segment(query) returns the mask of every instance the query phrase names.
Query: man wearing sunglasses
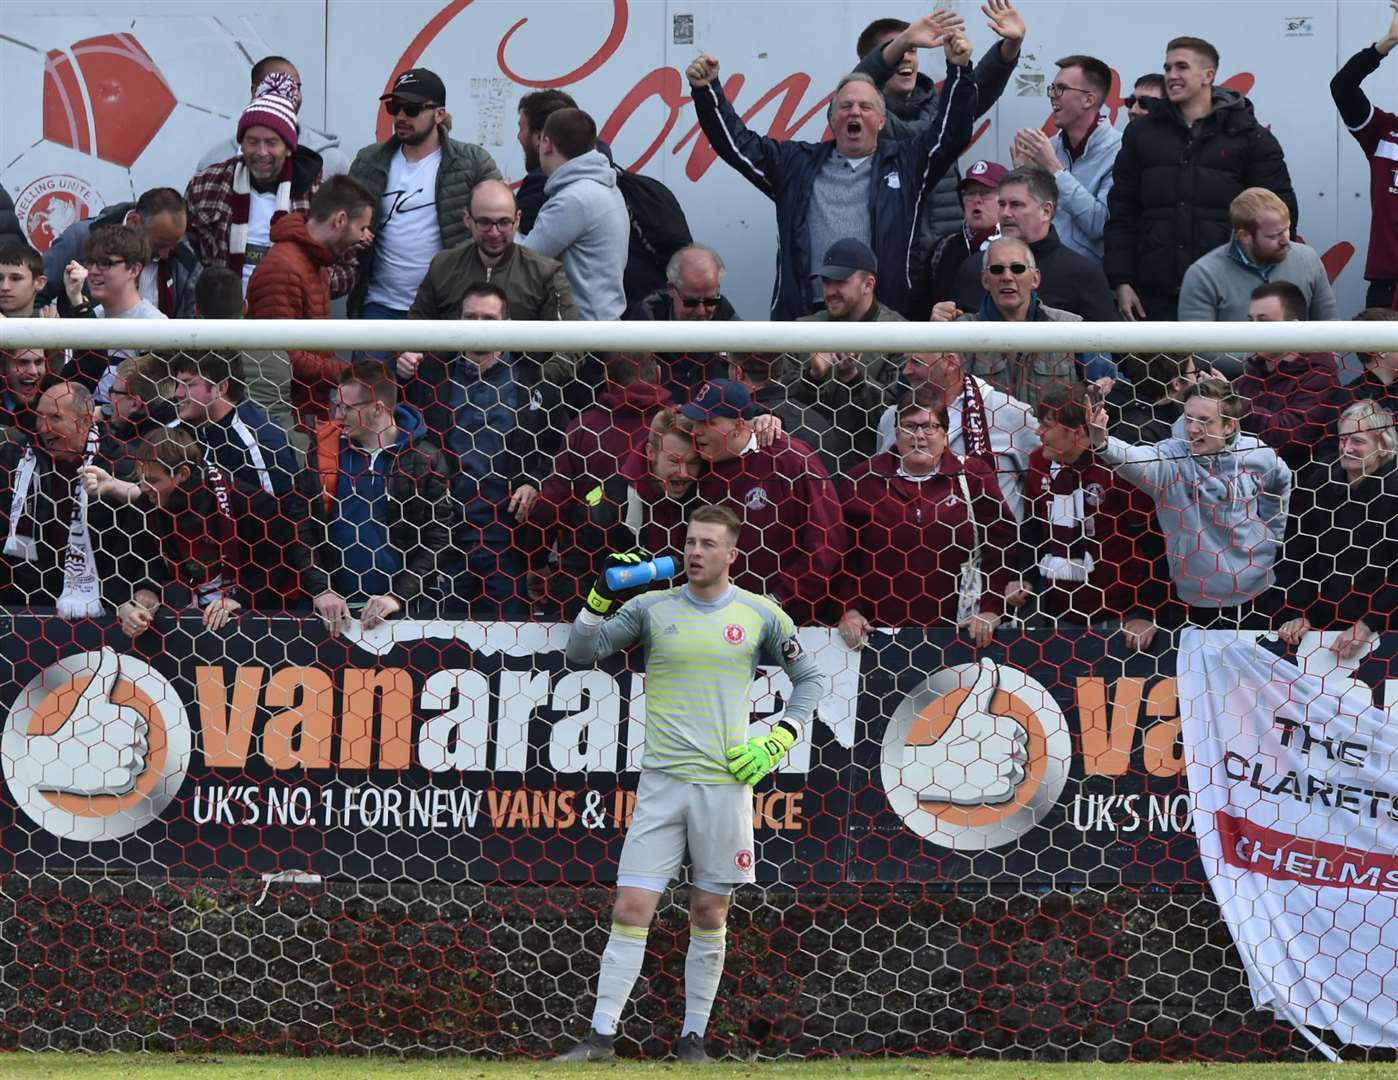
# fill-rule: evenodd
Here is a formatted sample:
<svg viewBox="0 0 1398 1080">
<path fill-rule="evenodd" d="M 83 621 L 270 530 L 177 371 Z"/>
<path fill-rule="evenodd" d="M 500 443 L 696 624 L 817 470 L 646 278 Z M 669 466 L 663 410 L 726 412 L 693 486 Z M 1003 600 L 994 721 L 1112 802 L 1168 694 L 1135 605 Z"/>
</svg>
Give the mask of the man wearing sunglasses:
<svg viewBox="0 0 1398 1080">
<path fill-rule="evenodd" d="M 1037 292 L 1042 278 L 1029 246 L 1019 238 L 1003 237 L 990 243 L 981 261 L 981 279 L 986 298 L 978 312 L 961 316 L 961 321 L 1052 322 L 1081 322 L 1078 315 L 1042 303 Z M 1088 374 L 1089 365 L 1083 363 L 1083 375 L 1079 374 L 1079 360 L 1070 352 L 983 352 L 968 356 L 969 371 L 1038 412 L 1042 397 L 1050 391 L 1073 385 Z M 1105 393 L 1112 388 L 1112 375 L 1104 370 L 1091 376 L 1103 379 L 1100 389 Z"/>
<path fill-rule="evenodd" d="M 1165 99 L 1165 85 L 1164 76 L 1158 73 L 1149 73 L 1140 77 L 1134 85 L 1132 94 L 1122 100 L 1127 107 L 1129 120 L 1139 119 L 1147 115 L 1152 107 L 1149 103 Z"/>
<path fill-rule="evenodd" d="M 721 289 L 726 267 L 717 252 L 703 245 L 693 244 L 678 250 L 670 259 L 666 269 L 667 286 L 633 303 L 622 316 L 626 321 L 731 321 L 739 319 L 736 311 Z M 687 401 L 693 389 L 710 379 L 728 377 L 727 354 L 659 354 L 661 382 L 680 403 Z"/>
<path fill-rule="evenodd" d="M 434 257 L 444 249 L 456 247 L 471 238 L 465 221 L 474 188 L 483 181 L 502 179 L 497 166 L 485 148 L 450 138 L 445 85 L 437 74 L 422 67 L 400 73 L 391 90 L 380 99 L 393 124 L 393 133 L 386 141 L 360 149 L 349 171 L 375 198 L 374 243 L 361 258 L 358 284 L 348 303 L 352 317 L 405 319 Z"/>
<path fill-rule="evenodd" d="M 1039 291 L 1041 301 L 1090 321 L 1116 321 L 1118 317 L 1107 280 L 1098 261 L 1066 247 L 1054 226 L 1060 192 L 1051 173 L 1036 165 L 1021 165 L 1003 177 L 998 192 L 1000 234 L 1019 238 L 1027 244 L 1042 275 Z M 968 258 L 957 271 L 952 297 L 963 311 L 979 311 L 986 299 L 978 261 Z"/>
</svg>

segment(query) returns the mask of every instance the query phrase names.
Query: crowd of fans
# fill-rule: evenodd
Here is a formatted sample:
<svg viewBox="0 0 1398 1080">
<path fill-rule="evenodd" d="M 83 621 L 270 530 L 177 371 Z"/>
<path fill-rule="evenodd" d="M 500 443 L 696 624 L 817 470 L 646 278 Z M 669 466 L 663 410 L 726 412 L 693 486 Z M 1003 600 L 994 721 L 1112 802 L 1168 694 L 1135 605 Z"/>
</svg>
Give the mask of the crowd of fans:
<svg viewBox="0 0 1398 1080">
<path fill-rule="evenodd" d="M 1356 652 L 1398 612 L 1389 570 L 1398 562 L 1398 352 L 1366 356 L 1361 377 L 1345 383 L 1331 354 L 1117 356 L 1067 353 L 461 355 L 226 351 L 154 353 L 6 350 L 0 397 L 0 602 L 79 618 L 114 612 L 133 636 L 164 612 L 200 611 L 211 629 L 248 610 L 313 611 L 332 632 L 408 614 L 504 619 L 571 617 L 608 550 L 679 551 L 690 505 L 729 505 L 744 522 L 735 583 L 775 595 L 798 622 L 834 625 L 854 648 L 876 627 L 958 625 L 983 645 L 1007 617 L 1122 626 L 1133 647 L 1149 648 L 1160 627 L 1270 625 L 1293 643 L 1309 628 L 1345 630 L 1339 650 Z M 951 13 L 874 21 L 857 40 L 857 66 L 834 87 L 827 141 L 776 140 L 751 131 L 726 98 L 718 60 L 703 53 L 686 70 L 701 128 L 719 157 L 772 200 L 779 244 L 771 318 L 828 321 L 1308 320 L 1342 318 L 1320 257 L 1298 238 L 1301 214 L 1281 146 L 1244 96 L 1215 84 L 1220 57 L 1201 37 L 1166 42 L 1163 71 L 1136 80 L 1122 130 L 1104 112 L 1114 76 L 1102 58 L 1064 56 L 1048 87 L 1053 123 L 1013 135 L 1009 162 L 956 163 L 1017 66 L 1027 27 L 1011 0 L 989 0 L 982 10 L 996 39 L 976 60 L 962 20 Z M 425 68 L 402 72 L 381 100 L 394 134 L 344 163 L 300 142 L 300 76 L 288 59 L 270 56 L 252 67 L 251 96 L 230 140 L 210 150 L 182 193 L 163 186 L 71 226 L 42 257 L 18 235 L 0 237 L 0 316 L 74 318 L 329 318 L 338 296 L 354 319 L 734 320 L 721 253 L 691 238 L 680 204 L 661 183 L 616 168 L 591 116 L 561 90 L 530 92 L 518 104 L 527 175 L 512 187 L 483 148 L 451 138 L 445 81 Z M 1359 86 L 1398 42 L 1398 16 L 1383 37 L 1348 61 L 1330 84 L 1338 110 L 1372 166 L 1366 320 L 1398 319 L 1398 190 L 1391 167 L 1398 117 L 1373 107 Z M 926 50 L 942 49 L 947 73 L 938 86 L 920 67 Z"/>
</svg>

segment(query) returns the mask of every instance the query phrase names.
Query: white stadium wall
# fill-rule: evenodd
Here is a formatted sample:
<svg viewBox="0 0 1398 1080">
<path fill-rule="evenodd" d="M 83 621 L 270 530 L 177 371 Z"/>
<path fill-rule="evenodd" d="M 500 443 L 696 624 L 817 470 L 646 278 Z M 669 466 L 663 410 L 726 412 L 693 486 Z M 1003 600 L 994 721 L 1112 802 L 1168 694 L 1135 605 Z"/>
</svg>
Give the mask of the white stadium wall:
<svg viewBox="0 0 1398 1080">
<path fill-rule="evenodd" d="M 696 144 L 698 136 L 682 70 L 700 47 L 720 58 L 725 78 L 744 76 L 736 101 L 741 114 L 767 97 L 752 126 L 813 139 L 824 133 L 823 98 L 855 60 L 854 40 L 865 23 L 883 14 L 912 18 L 927 6 L 905 0 L 734 0 L 398 0 L 390 6 L 348 0 L 187 4 L 117 0 L 52 0 L 39 6 L 9 7 L 0 34 L 0 82 L 6 104 L 0 135 L 0 181 L 15 199 L 29 235 L 40 247 L 75 218 L 161 183 L 182 187 L 205 150 L 230 131 L 246 98 L 249 62 L 273 51 L 294 59 L 304 79 L 306 126 L 335 135 L 347 155 L 376 138 L 379 96 L 393 72 L 414 63 L 433 68 L 447 81 L 455 136 L 484 144 L 513 180 L 523 174 L 514 107 L 521 93 L 544 86 L 564 88 L 597 118 L 619 162 L 661 178 L 677 192 L 696 236 L 718 248 L 731 268 L 726 290 L 745 317 L 763 317 L 771 291 L 775 228 L 770 202 Z M 1088 51 L 1109 62 L 1128 91 L 1137 75 L 1159 69 L 1164 42 L 1176 34 L 1201 34 L 1223 54 L 1219 82 L 1244 90 L 1283 144 L 1302 210 L 1300 232 L 1336 269 L 1342 313 L 1361 307 L 1368 226 L 1368 172 L 1361 152 L 1343 129 L 1328 94 L 1328 79 L 1348 55 L 1381 33 L 1390 14 L 1384 0 L 1311 0 L 1293 4 L 1181 1 L 1168 3 L 1023 0 L 1031 35 L 1018 71 L 964 160 L 1006 157 L 1015 130 L 1044 124 L 1050 112 L 1043 90 L 1060 55 Z M 967 19 L 978 56 L 993 40 L 976 3 L 952 3 Z M 1389 66 L 1365 87 L 1379 106 L 1398 107 Z M 937 57 L 924 54 L 924 70 L 937 71 Z"/>
</svg>

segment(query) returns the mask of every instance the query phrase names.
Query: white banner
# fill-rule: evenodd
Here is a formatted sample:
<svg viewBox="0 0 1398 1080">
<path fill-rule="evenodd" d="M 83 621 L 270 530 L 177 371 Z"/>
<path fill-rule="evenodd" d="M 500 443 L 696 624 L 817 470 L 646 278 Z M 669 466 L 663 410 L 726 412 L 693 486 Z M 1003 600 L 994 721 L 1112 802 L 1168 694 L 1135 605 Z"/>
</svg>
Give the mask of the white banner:
<svg viewBox="0 0 1398 1080">
<path fill-rule="evenodd" d="M 1398 731 L 1387 712 L 1374 707 L 1368 687 L 1334 670 L 1334 655 L 1324 648 L 1310 650 L 1317 661 L 1328 655 L 1330 672 L 1280 659 L 1246 632 L 1187 630 L 1182 638 L 1178 682 L 1184 751 L 1202 863 L 1247 971 L 1256 1005 L 1276 1011 L 1313 1038 L 1304 1025 L 1331 1030 L 1342 1043 L 1398 1047 Z"/>
</svg>

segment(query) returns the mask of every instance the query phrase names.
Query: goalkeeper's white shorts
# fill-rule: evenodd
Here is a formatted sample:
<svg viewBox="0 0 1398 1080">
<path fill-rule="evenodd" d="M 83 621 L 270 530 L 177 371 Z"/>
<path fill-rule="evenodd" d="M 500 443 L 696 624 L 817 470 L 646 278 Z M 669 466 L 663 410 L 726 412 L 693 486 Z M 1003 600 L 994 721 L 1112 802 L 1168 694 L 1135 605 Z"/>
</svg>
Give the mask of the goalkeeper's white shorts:
<svg viewBox="0 0 1398 1080">
<path fill-rule="evenodd" d="M 618 867 L 618 877 L 649 878 L 667 882 L 677 876 L 688 848 L 694 881 L 721 884 L 751 883 L 755 881 L 755 857 L 752 790 L 747 784 L 699 784 L 687 782 L 657 770 L 645 770 L 641 774 L 631 823 L 626 835 Z"/>
</svg>

